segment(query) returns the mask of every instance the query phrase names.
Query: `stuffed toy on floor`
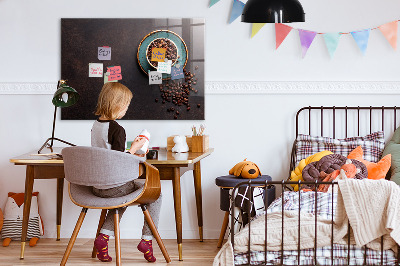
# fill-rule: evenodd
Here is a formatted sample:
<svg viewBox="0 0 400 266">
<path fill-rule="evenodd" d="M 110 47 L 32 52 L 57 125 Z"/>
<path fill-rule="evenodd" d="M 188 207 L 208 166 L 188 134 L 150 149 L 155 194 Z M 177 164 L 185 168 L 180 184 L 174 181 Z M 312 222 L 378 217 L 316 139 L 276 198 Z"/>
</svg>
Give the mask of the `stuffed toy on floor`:
<svg viewBox="0 0 400 266">
<path fill-rule="evenodd" d="M 5 247 L 9 246 L 11 240 L 21 241 L 22 226 L 24 202 L 24 193 L 17 193 L 9 192 L 7 201 L 4 210 L 4 215 L 3 226 L 1 230 L 1 234 L 3 241 L 3 246 Z M 29 243 L 30 247 L 35 246 L 41 235 L 43 235 L 44 228 L 39 214 L 38 205 L 38 196 L 39 192 L 33 192 L 32 195 L 31 205 L 28 226 L 27 239 L 31 240 Z"/>
</svg>

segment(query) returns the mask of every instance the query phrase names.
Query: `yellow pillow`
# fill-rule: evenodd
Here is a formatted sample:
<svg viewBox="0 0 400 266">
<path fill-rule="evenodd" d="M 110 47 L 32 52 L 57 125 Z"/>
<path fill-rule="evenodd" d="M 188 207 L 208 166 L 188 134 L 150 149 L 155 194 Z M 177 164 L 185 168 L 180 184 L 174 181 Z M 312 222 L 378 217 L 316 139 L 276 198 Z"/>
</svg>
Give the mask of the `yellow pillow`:
<svg viewBox="0 0 400 266">
<path fill-rule="evenodd" d="M 318 161 L 323 157 L 327 155 L 333 154 L 333 152 L 326 150 L 319 152 L 308 157 L 300 161 L 297 167 L 291 172 L 290 181 L 296 181 L 300 180 L 303 181 L 302 175 L 302 171 L 306 165 L 307 165 L 312 162 Z M 292 184 L 291 186 L 293 187 L 295 191 L 298 191 L 298 185 Z"/>
</svg>

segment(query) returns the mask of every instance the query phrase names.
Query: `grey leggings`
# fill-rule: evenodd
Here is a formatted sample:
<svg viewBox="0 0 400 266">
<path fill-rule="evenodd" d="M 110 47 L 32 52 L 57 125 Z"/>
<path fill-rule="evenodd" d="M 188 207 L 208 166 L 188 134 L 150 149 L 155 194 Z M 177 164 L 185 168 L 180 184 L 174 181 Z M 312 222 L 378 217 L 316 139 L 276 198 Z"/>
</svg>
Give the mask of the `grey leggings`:
<svg viewBox="0 0 400 266">
<path fill-rule="evenodd" d="M 133 180 L 121 186 L 107 189 L 98 189 L 93 187 L 93 194 L 99 197 L 106 198 L 121 197 L 129 194 L 137 190 L 142 188 L 144 186 L 144 182 Z M 162 195 L 160 194 L 159 198 L 154 202 L 150 204 L 145 204 L 155 224 L 156 228 L 158 228 L 159 218 L 162 201 Z M 108 210 L 106 218 L 104 223 L 100 232 L 101 233 L 111 236 L 114 236 L 114 221 L 113 216 L 115 213 L 115 209 L 110 209 L 112 210 Z M 149 226 L 145 220 L 144 223 L 142 233 L 142 239 L 151 240 L 153 236 Z M 118 209 L 120 220 L 127 207 L 118 208 Z"/>
</svg>

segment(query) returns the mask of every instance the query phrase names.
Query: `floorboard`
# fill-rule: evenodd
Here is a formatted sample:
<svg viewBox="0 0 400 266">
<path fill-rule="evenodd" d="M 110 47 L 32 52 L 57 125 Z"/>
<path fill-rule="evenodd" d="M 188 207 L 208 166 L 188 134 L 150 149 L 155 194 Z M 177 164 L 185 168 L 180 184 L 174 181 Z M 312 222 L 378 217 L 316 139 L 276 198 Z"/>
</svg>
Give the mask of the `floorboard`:
<svg viewBox="0 0 400 266">
<path fill-rule="evenodd" d="M 20 242 L 16 241 L 12 241 L 9 247 L 4 247 L 0 246 L 0 256 L 1 260 L 0 265 L 4 266 L 19 265 L 59 265 L 68 243 L 69 239 L 62 239 L 59 242 L 54 239 L 40 239 L 36 247 L 26 247 L 24 260 L 19 260 L 20 248 Z M 199 240 L 189 240 L 185 239 L 183 242 L 183 261 L 178 261 L 178 252 L 176 240 L 163 240 L 172 261 L 170 264 L 166 263 L 156 242 L 153 243 L 154 253 L 157 260 L 155 264 L 160 265 L 183 265 L 187 266 L 200 265 L 212 265 L 213 259 L 219 250 L 217 247 L 217 240 L 204 240 L 204 242 L 199 242 Z M 114 265 L 114 263 L 103 263 L 96 259 L 91 258 L 91 253 L 93 245 L 93 240 L 89 239 L 77 239 L 68 260 L 67 265 Z M 121 239 L 122 259 L 122 265 L 144 265 L 149 266 L 150 264 L 143 258 L 143 254 L 136 249 L 136 247 L 140 240 L 133 240 Z M 109 248 L 110 254 L 115 260 L 114 244 L 112 238 Z"/>
</svg>

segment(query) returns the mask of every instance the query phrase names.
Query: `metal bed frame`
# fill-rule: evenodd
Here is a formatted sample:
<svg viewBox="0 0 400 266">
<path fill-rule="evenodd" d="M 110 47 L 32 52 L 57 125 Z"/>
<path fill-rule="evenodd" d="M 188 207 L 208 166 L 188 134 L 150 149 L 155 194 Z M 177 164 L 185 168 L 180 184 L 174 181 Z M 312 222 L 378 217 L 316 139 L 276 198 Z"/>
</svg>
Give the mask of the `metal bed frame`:
<svg viewBox="0 0 400 266">
<path fill-rule="evenodd" d="M 312 128 L 311 123 L 311 114 L 313 110 L 319 111 L 320 119 L 320 136 L 324 136 L 324 111 L 330 110 L 332 120 L 333 138 L 336 138 L 336 123 L 338 119 L 336 119 L 337 112 L 344 112 L 344 121 L 340 122 L 344 123 L 345 137 L 348 137 L 349 113 L 356 112 L 357 118 L 357 136 L 360 136 L 360 113 L 369 112 L 369 132 L 372 133 L 373 115 L 377 112 L 381 111 L 381 130 L 384 131 L 385 127 L 385 115 L 386 111 L 393 112 L 393 130 L 396 129 L 397 112 L 400 108 L 396 107 L 371 107 L 373 106 L 365 107 L 338 107 L 334 106 L 330 107 L 310 107 L 302 107 L 296 114 L 296 138 L 299 134 L 299 126 L 300 114 L 304 111 L 308 111 L 308 134 L 311 135 Z M 265 192 L 266 198 L 268 198 L 268 187 L 272 185 L 281 186 L 282 190 L 282 195 L 287 190 L 291 190 L 289 185 L 294 184 L 299 185 L 303 184 L 310 185 L 315 185 L 315 193 L 319 185 L 330 184 L 333 190 L 338 183 L 336 181 L 328 182 L 321 182 L 317 181 L 313 182 L 295 181 L 253 181 L 251 180 L 243 182 L 235 186 L 231 194 L 235 195 L 236 190 L 240 187 L 247 186 L 263 188 Z M 235 215 L 234 200 L 232 196 L 231 205 L 231 224 L 230 241 L 234 249 L 234 219 Z M 265 236 L 264 261 L 258 265 L 272 265 L 267 263 L 267 238 L 268 226 L 267 211 L 265 211 Z M 317 215 L 315 215 L 315 231 L 313 264 L 307 265 L 318 265 L 316 252 L 317 244 Z M 249 231 L 249 239 L 247 251 L 247 265 L 251 265 L 251 251 L 250 247 L 251 239 L 251 220 L 250 218 L 248 223 Z M 333 214 L 334 208 L 333 204 L 334 194 L 332 192 L 332 218 L 331 256 L 332 266 L 334 261 L 333 238 L 333 230 L 334 218 Z M 284 219 L 282 215 L 282 233 L 280 255 L 280 265 L 283 265 L 284 237 Z M 293 145 L 291 156 L 289 177 L 291 171 L 296 168 L 295 161 L 296 156 L 295 151 L 296 140 Z M 350 265 L 350 226 L 349 224 L 347 238 L 347 265 Z M 298 236 L 297 265 L 305 265 L 300 263 L 300 256 L 301 252 L 300 245 L 301 239 L 299 230 Z M 384 265 L 383 256 L 383 235 L 381 238 L 381 250 L 380 265 Z M 395 265 L 400 265 L 400 246 L 397 245 L 398 251 Z M 367 265 L 367 261 L 366 246 L 363 246 L 364 252 L 364 261 L 363 265 Z M 317 213 L 317 201 L 318 203 L 317 192 L 315 194 L 315 213 Z M 300 228 L 300 203 L 298 212 L 299 216 L 298 225 Z M 284 212 L 284 197 L 282 197 L 282 212 Z M 267 201 L 264 202 L 265 210 L 267 210 Z M 299 200 L 301 203 L 301 193 L 299 189 Z M 250 198 L 252 198 L 252 191 L 250 188 Z"/>
</svg>

